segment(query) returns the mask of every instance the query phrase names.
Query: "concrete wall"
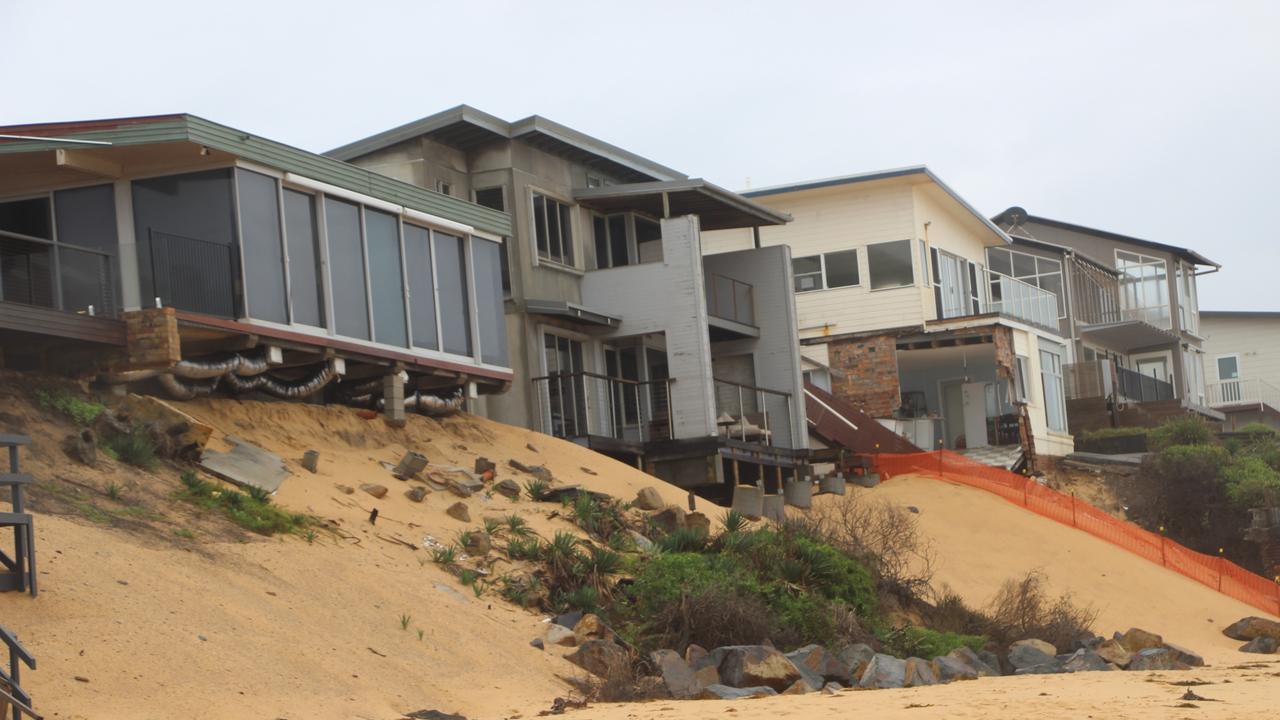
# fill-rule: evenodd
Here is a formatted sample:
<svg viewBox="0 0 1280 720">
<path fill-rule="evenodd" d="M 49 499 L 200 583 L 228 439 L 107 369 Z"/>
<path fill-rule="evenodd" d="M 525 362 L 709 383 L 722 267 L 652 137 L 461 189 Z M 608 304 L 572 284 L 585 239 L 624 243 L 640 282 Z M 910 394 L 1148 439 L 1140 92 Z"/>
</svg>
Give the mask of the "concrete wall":
<svg viewBox="0 0 1280 720">
<path fill-rule="evenodd" d="M 754 358 L 756 386 L 779 390 L 790 394 L 790 428 L 773 427 L 774 443 L 786 447 L 807 448 L 807 426 L 804 416 L 802 371 L 797 336 L 795 297 L 790 269 L 790 252 L 788 246 L 775 246 L 765 248 L 724 253 L 705 257 L 701 262 L 706 273 L 717 273 L 753 285 L 755 322 L 760 331 L 760 338 L 713 344 L 712 354 L 749 352 Z"/>
</svg>

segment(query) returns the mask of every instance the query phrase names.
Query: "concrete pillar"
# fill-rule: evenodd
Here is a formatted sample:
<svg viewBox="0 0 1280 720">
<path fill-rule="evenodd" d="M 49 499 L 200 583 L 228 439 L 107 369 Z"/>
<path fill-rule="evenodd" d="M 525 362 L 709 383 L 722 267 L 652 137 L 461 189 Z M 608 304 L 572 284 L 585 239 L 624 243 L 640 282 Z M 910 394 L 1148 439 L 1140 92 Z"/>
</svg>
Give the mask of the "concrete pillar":
<svg viewBox="0 0 1280 720">
<path fill-rule="evenodd" d="M 811 483 L 808 479 L 802 478 L 788 481 L 783 484 L 783 494 L 786 504 L 803 509 L 809 509 L 812 505 L 812 494 L 813 488 Z"/>
<path fill-rule="evenodd" d="M 384 403 L 383 416 L 386 423 L 394 427 L 403 427 L 406 423 L 404 400 L 404 380 L 398 371 L 384 376 L 383 381 L 383 399 Z"/>
<path fill-rule="evenodd" d="M 878 473 L 866 472 L 868 473 L 859 474 L 855 475 L 854 480 L 857 485 L 867 488 L 872 488 L 878 485 L 880 481 L 880 477 Z"/>
<path fill-rule="evenodd" d="M 732 509 L 740 514 L 752 519 L 758 519 L 764 516 L 763 503 L 763 490 L 759 487 L 752 485 L 735 485 L 732 502 Z"/>
<path fill-rule="evenodd" d="M 785 503 L 783 494 L 767 494 L 762 497 L 763 518 L 779 523 L 785 522 Z"/>
<path fill-rule="evenodd" d="M 831 494 L 843 496 L 846 490 L 846 480 L 843 474 L 836 473 L 828 475 L 820 479 L 818 490 L 819 494 Z"/>
</svg>

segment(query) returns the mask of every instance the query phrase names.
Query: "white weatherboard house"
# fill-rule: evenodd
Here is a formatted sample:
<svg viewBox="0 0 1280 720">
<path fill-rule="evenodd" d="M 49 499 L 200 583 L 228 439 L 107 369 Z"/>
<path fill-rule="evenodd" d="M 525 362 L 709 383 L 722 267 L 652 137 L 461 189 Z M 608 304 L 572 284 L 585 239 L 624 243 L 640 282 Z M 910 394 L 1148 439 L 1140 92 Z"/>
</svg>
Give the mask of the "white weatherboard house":
<svg viewBox="0 0 1280 720">
<path fill-rule="evenodd" d="M 1226 416 L 1226 430 L 1235 430 L 1250 422 L 1261 422 L 1280 429 L 1280 312 L 1202 311 L 1200 315 L 1200 328 L 1203 335 L 1208 379 L 1206 386 L 1208 403 Z"/>
</svg>

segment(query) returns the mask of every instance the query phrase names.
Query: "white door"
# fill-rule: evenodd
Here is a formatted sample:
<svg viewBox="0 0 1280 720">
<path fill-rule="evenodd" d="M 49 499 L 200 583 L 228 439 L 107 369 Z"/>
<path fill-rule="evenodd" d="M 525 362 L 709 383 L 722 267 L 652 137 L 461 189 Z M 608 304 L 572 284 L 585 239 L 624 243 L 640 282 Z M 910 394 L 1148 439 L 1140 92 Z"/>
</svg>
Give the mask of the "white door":
<svg viewBox="0 0 1280 720">
<path fill-rule="evenodd" d="M 1217 357 L 1218 377 L 1220 381 L 1221 393 L 1221 400 L 1228 403 L 1241 401 L 1242 396 L 1239 378 L 1239 358 L 1235 355 Z"/>
<path fill-rule="evenodd" d="M 964 424 L 967 447 L 971 448 L 984 447 L 988 446 L 987 427 L 987 383 L 964 383 L 962 387 L 963 409 Z"/>
<path fill-rule="evenodd" d="M 1166 359 L 1162 357 L 1160 358 L 1141 359 L 1136 362 L 1136 368 L 1139 373 L 1165 382 L 1169 382 L 1169 376 Z"/>
</svg>

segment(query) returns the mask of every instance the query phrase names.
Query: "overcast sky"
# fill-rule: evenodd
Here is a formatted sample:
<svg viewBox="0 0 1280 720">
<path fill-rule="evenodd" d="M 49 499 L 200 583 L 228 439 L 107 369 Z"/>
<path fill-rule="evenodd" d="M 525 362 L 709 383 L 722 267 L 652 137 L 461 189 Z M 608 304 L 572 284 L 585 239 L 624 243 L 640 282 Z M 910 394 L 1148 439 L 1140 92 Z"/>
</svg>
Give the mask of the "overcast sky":
<svg viewBox="0 0 1280 720">
<path fill-rule="evenodd" d="M 0 0 L 0 22 L 5 42 L 0 124 L 187 112 L 313 151 L 322 151 L 463 102 L 512 121 L 536 113 L 685 172 L 734 189 L 924 163 L 988 215 L 1017 204 L 1031 213 L 1196 249 L 1225 267 L 1200 281 L 1203 309 L 1280 309 L 1277 269 L 1280 193 L 1280 2 L 925 2 L 692 2 L 318 2 L 215 0 L 211 2 L 72 2 Z"/>
</svg>

